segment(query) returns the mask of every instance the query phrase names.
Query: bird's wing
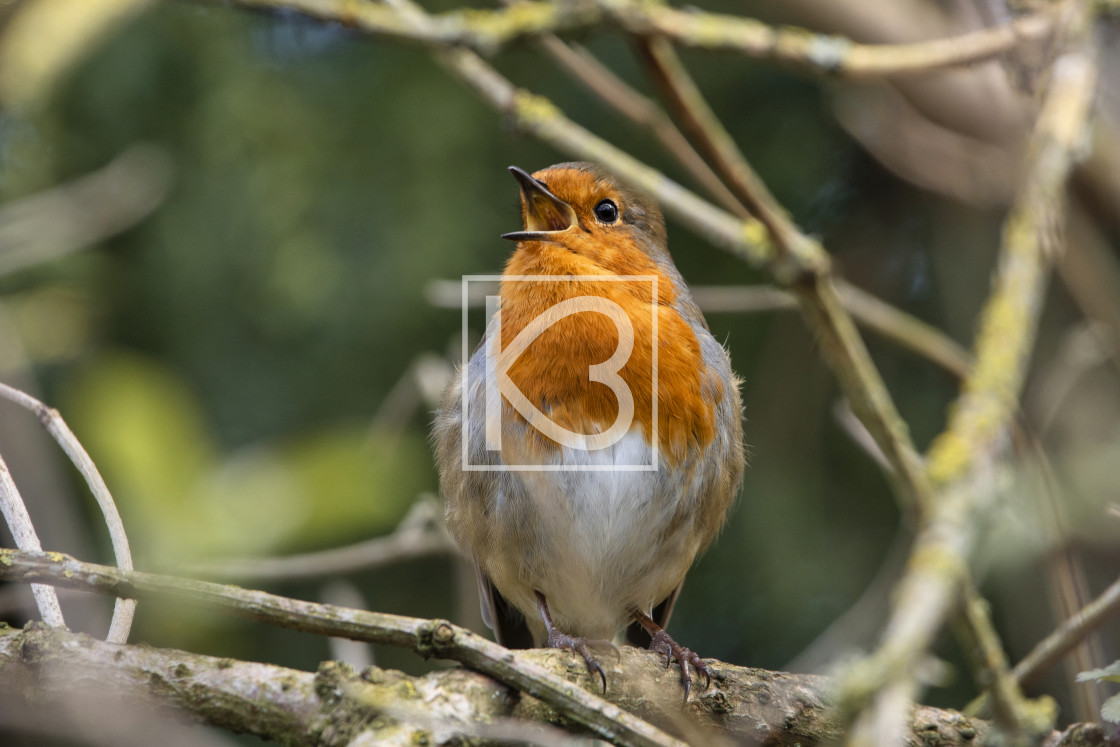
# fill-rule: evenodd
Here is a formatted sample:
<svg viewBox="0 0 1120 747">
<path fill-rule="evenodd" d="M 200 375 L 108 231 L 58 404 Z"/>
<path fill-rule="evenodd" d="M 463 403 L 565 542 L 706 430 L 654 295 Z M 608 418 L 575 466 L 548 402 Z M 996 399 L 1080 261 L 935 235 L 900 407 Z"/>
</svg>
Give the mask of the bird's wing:
<svg viewBox="0 0 1120 747">
<path fill-rule="evenodd" d="M 683 580 L 667 597 L 653 608 L 651 618 L 656 624 L 663 628 L 667 627 L 670 616 L 683 587 Z M 633 622 L 627 627 L 625 635 L 627 644 L 641 648 L 648 648 L 651 642 L 651 636 L 639 623 Z"/>
<path fill-rule="evenodd" d="M 533 648 L 535 644 L 523 614 L 506 600 L 495 587 L 480 566 L 476 563 L 476 575 L 478 582 L 481 609 L 484 622 L 493 630 L 498 643 L 508 648 L 521 649 Z"/>
</svg>

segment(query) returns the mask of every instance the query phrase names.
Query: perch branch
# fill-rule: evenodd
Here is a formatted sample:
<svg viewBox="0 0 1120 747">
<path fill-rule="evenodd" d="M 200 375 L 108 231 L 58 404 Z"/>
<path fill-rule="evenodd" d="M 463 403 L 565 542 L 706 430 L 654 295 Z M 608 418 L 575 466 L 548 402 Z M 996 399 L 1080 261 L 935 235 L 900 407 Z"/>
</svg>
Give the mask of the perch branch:
<svg viewBox="0 0 1120 747">
<path fill-rule="evenodd" d="M 415 677 L 371 667 L 358 673 L 336 662 L 324 662 L 315 674 L 267 664 L 245 662 L 147 646 L 125 646 L 102 643 L 86 636 L 32 625 L 23 630 L 0 630 L 0 695 L 43 702 L 91 698 L 95 693 L 115 702 L 137 702 L 173 709 L 214 725 L 287 744 L 302 745 L 460 743 L 486 739 L 555 744 L 556 728 L 545 732 L 540 725 L 566 726 L 563 716 L 530 697 L 510 698 L 507 689 L 486 676 L 460 668 L 443 669 Z M 676 676 L 654 653 L 623 647 L 618 667 L 610 673 L 610 705 L 694 734 L 694 743 L 713 744 L 723 735 L 738 743 L 830 743 L 840 735 L 827 702 L 828 680 L 820 676 L 777 673 L 712 662 L 714 684 L 682 713 Z M 917 706 L 909 724 L 913 742 L 962 747 L 980 742 L 988 731 L 986 723 L 952 711 Z M 563 681 L 570 690 L 589 682 L 565 651 L 539 650 L 518 652 L 516 658 Z"/>
<path fill-rule="evenodd" d="M 236 616 L 294 630 L 407 648 L 421 655 L 450 659 L 542 700 L 605 739 L 629 745 L 683 745 L 668 734 L 582 688 L 578 687 L 472 632 L 442 620 L 430 620 L 341 608 L 213 583 L 84 563 L 59 553 L 27 553 L 0 548 L 0 579 L 49 584 L 135 599 L 141 597 L 173 598 L 213 608 Z"/>
</svg>

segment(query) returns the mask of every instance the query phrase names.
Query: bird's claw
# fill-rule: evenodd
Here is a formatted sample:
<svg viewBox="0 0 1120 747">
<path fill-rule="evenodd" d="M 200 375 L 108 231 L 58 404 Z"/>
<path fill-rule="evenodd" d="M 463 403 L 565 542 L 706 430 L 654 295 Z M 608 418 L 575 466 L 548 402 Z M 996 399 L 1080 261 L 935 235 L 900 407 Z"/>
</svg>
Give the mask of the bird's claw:
<svg viewBox="0 0 1120 747">
<path fill-rule="evenodd" d="M 619 661 L 621 661 L 621 655 L 617 647 L 611 642 L 572 636 L 554 630 L 548 634 L 548 646 L 555 648 L 567 648 L 575 653 L 579 653 L 583 658 L 590 673 L 600 677 L 603 694 L 607 691 L 606 673 L 595 657 L 591 650 L 593 644 L 611 648 L 614 652 Z"/>
<path fill-rule="evenodd" d="M 687 701 L 691 691 L 692 677 L 689 671 L 689 666 L 705 675 L 705 690 L 711 686 L 711 672 L 709 668 L 699 656 L 691 650 L 680 645 L 667 634 L 663 629 L 653 634 L 649 649 L 655 652 L 662 653 L 666 656 L 665 667 L 669 667 L 673 658 L 678 660 L 681 670 L 681 682 L 684 689 L 684 700 Z"/>
</svg>

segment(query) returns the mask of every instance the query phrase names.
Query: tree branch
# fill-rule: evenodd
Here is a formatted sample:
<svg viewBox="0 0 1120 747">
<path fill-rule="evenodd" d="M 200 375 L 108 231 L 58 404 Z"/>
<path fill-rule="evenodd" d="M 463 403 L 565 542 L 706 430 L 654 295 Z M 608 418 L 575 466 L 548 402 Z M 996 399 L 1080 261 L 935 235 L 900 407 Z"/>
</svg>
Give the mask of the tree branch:
<svg viewBox="0 0 1120 747">
<path fill-rule="evenodd" d="M 434 499 L 425 499 L 415 504 L 393 533 L 354 544 L 325 550 L 281 557 L 213 560 L 194 563 L 185 570 L 188 575 L 230 580 L 288 580 L 314 578 L 362 571 L 405 560 L 434 555 L 451 555 L 458 551 L 442 521 L 440 507 Z"/>
<path fill-rule="evenodd" d="M 0 513 L 18 547 L 22 550 L 36 552 L 41 551 L 42 546 L 24 502 L 2 456 L 0 456 Z M 57 594 L 52 587 L 39 584 L 31 584 L 31 590 L 40 616 L 45 623 L 54 627 L 65 627 L 65 622 Z"/>
<path fill-rule="evenodd" d="M 1020 194 L 1006 220 L 998 272 L 992 292 L 984 308 L 975 345 L 975 363 L 952 410 L 946 431 L 935 440 L 928 457 L 929 477 L 938 490 L 937 500 L 916 541 L 907 572 L 899 584 L 892 612 L 880 647 L 864 669 L 857 669 L 844 684 L 844 699 L 871 696 L 873 703 L 857 721 L 855 732 L 863 738 L 881 739 L 898 732 L 906 704 L 919 690 L 919 666 L 942 623 L 955 608 L 961 592 L 968 589 L 967 561 L 976 537 L 975 517 L 996 488 L 992 467 L 1007 443 L 1033 342 L 1050 261 L 1057 248 L 1057 232 L 1063 215 L 1062 190 L 1084 132 L 1095 86 L 1096 69 L 1087 40 L 1093 15 L 1083 3 L 1068 20 L 1069 51 L 1057 58 L 1030 143 Z M 993 710 L 1008 729 L 1038 732 L 1039 723 L 1053 716 L 1046 707 L 1033 708 L 1024 702 L 1013 679 L 1006 674 L 1004 653 L 989 640 L 977 635 L 971 642 L 992 681 Z M 964 613 L 974 618 L 987 618 L 987 609 L 970 603 Z"/>
<path fill-rule="evenodd" d="M 540 44 L 563 68 L 604 103 L 637 125 L 648 129 L 661 144 L 704 189 L 726 209 L 742 218 L 748 217 L 749 213 L 696 151 L 661 108 L 653 101 L 632 87 L 597 59 L 584 47 L 567 43 L 553 35 L 542 37 Z"/>
<path fill-rule="evenodd" d="M 641 55 L 647 69 L 673 113 L 731 190 L 738 201 L 766 226 L 779 248 L 791 246 L 801 240 L 800 234 L 764 184 L 748 163 L 732 137 L 707 102 L 668 40 L 663 37 L 639 37 L 637 41 Z"/>
<path fill-rule="evenodd" d="M 342 608 L 286 598 L 263 592 L 195 580 L 131 571 L 81 562 L 60 553 L 27 553 L 0 548 L 0 579 L 48 584 L 68 588 L 78 588 L 130 599 L 145 597 L 175 598 L 227 612 L 232 615 L 294 630 L 408 648 L 423 656 L 435 656 L 456 661 L 541 700 L 605 739 L 628 745 L 675 746 L 682 744 L 661 730 L 581 688 L 572 688 L 570 683 L 470 631 L 443 620 L 429 620 Z"/>
<path fill-rule="evenodd" d="M 630 184 L 654 196 L 664 207 L 713 244 L 771 273 L 779 285 L 787 287 L 798 297 L 806 322 L 815 333 L 846 397 L 892 466 L 900 498 L 913 505 L 926 505 L 929 492 L 920 458 L 851 317 L 844 309 L 831 274 L 831 261 L 820 244 L 796 232 L 787 235 L 801 237 L 776 251 L 766 226 L 755 218 L 740 220 L 714 206 L 647 165 L 571 121 L 548 100 L 517 88 L 475 53 L 465 49 L 435 50 L 435 57 L 498 110 L 510 116 L 518 127 L 578 158 L 599 163 Z M 410 0 L 388 0 L 389 4 L 418 29 L 428 26 L 430 17 Z"/>
<path fill-rule="evenodd" d="M 524 0 L 502 10 L 456 10 L 430 16 L 431 22 L 418 27 L 392 6 L 343 0 L 234 0 L 236 4 L 254 8 L 284 8 L 324 20 L 337 21 L 367 33 L 440 47 L 457 46 L 490 55 L 512 42 L 544 35 L 580 30 L 611 23 L 634 34 L 662 36 L 682 45 L 712 51 L 734 51 L 750 58 L 774 61 L 808 73 L 856 78 L 920 74 L 988 60 L 1011 50 L 1024 41 L 1044 38 L 1053 30 L 1054 14 L 1047 12 L 1028 15 L 1008 23 L 947 38 L 904 44 L 865 45 L 842 37 L 823 35 L 795 27 L 776 28 L 750 18 L 676 8 L 658 3 L 644 3 L 633 0 L 576 0 L 558 3 Z"/>
<path fill-rule="evenodd" d="M 1120 578 L 1099 596 L 1061 624 L 1050 634 L 1032 649 L 1030 653 L 1012 669 L 1012 674 L 1019 683 L 1026 685 L 1049 670 L 1057 661 L 1087 636 L 1120 610 Z"/>
<path fill-rule="evenodd" d="M 417 677 L 371 667 L 358 674 L 338 662 L 323 662 L 316 674 L 279 667 L 146 646 L 121 646 L 35 624 L 23 629 L 0 629 L 0 694 L 48 702 L 97 695 L 117 701 L 138 701 L 179 712 L 214 725 L 293 745 L 373 744 L 386 742 L 444 744 L 482 738 L 537 742 L 543 724 L 571 728 L 565 716 L 533 697 L 517 698 L 490 677 L 462 669 L 442 669 Z M 692 743 L 714 744 L 725 738 L 740 742 L 784 745 L 828 742 L 840 736 L 827 704 L 828 680 L 820 676 L 786 674 L 713 663 L 713 686 L 682 709 L 676 673 L 663 667 L 660 655 L 624 646 L 619 664 L 610 672 L 609 709 L 624 709 L 686 735 Z M 918 706 L 911 717 L 910 732 L 915 742 L 949 745 L 975 745 L 987 732 L 987 723 L 946 710 Z M 561 681 L 572 691 L 591 684 L 581 665 L 567 652 L 556 650 L 518 651 L 516 659 Z"/>
<path fill-rule="evenodd" d="M 97 467 L 57 410 L 50 407 L 28 394 L 0 382 L 0 397 L 21 406 L 36 415 L 42 425 L 57 443 L 86 482 L 100 509 L 109 534 L 116 562 L 121 569 L 130 570 L 133 564 L 129 542 L 119 512 L 108 488 Z M 135 612 L 136 604 L 134 600 L 118 599 L 115 604 L 107 639 L 112 642 L 123 643 L 127 641 Z"/>
<path fill-rule="evenodd" d="M 1000 446 L 1017 405 L 1033 343 L 1051 261 L 1058 251 L 1065 206 L 1061 191 L 1082 141 L 1096 80 L 1096 66 L 1087 52 L 1073 52 L 1062 56 L 1054 64 L 1050 88 L 1038 120 L 1025 165 L 1021 191 L 1005 221 L 999 266 L 993 291 L 983 311 L 975 344 L 976 364 L 952 410 L 949 426 L 932 444 L 928 457 L 931 480 L 944 485 L 965 474 L 974 463 Z"/>
</svg>

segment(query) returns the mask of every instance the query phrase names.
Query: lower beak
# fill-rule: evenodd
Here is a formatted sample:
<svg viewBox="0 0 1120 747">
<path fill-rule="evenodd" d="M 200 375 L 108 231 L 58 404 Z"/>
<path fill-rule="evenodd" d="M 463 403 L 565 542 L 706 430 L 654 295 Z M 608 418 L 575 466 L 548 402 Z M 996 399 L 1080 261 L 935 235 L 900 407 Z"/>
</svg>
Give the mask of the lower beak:
<svg viewBox="0 0 1120 747">
<path fill-rule="evenodd" d="M 578 225 L 578 217 L 571 205 L 557 197 L 541 182 L 517 167 L 511 166 L 509 170 L 520 185 L 523 207 L 525 230 L 503 234 L 502 238 L 516 241 L 553 240 L 556 235 L 564 232 Z"/>
</svg>

